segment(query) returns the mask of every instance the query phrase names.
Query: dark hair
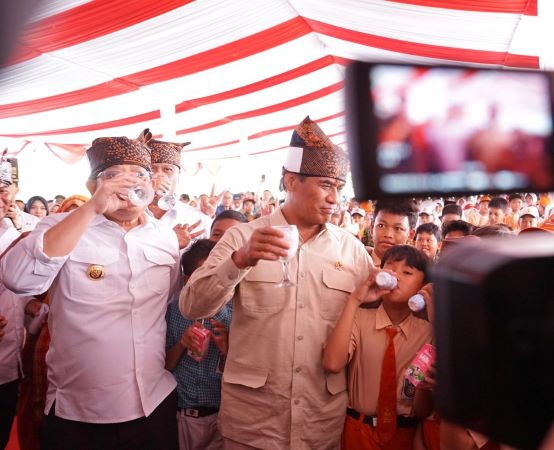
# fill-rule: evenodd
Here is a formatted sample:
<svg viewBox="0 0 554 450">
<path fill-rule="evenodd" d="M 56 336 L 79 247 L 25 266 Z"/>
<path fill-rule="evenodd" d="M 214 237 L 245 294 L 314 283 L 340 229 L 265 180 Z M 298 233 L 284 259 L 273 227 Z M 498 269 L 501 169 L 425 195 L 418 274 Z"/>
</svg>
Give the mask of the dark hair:
<svg viewBox="0 0 554 450">
<path fill-rule="evenodd" d="M 184 193 L 185 194 L 181 194 L 180 197 L 181 200 L 190 201 L 190 196 L 188 194 Z"/>
<path fill-rule="evenodd" d="M 462 207 L 454 203 L 452 203 L 450 204 L 445 205 L 442 211 L 442 216 L 446 215 L 447 214 L 455 214 L 461 217 L 462 215 Z"/>
<path fill-rule="evenodd" d="M 442 234 L 440 228 L 434 223 L 424 223 L 417 227 L 415 234 L 414 241 L 417 236 L 417 235 L 421 233 L 425 233 L 434 235 L 436 239 L 440 242 L 442 237 Z"/>
<path fill-rule="evenodd" d="M 408 200 L 393 200 L 387 199 L 385 200 L 379 200 L 375 202 L 374 211 L 374 218 L 376 218 L 379 212 L 382 211 L 392 214 L 397 215 L 404 216 L 408 218 L 410 229 L 414 229 L 417 221 L 417 215 L 418 211 L 415 205 L 412 201 Z"/>
<path fill-rule="evenodd" d="M 466 236 L 472 234 L 473 230 L 473 225 L 470 223 L 463 220 L 452 220 L 454 221 L 449 221 L 442 225 L 442 235 L 445 239 L 448 233 L 455 231 L 459 231 L 463 232 L 463 235 Z"/>
<path fill-rule="evenodd" d="M 386 250 L 381 260 L 381 268 L 384 268 L 385 263 L 389 261 L 393 262 L 404 261 L 406 265 L 425 273 L 428 265 L 430 262 L 430 258 L 423 252 L 410 245 L 395 245 Z"/>
<path fill-rule="evenodd" d="M 35 201 L 38 201 L 42 203 L 46 209 L 46 215 L 49 215 L 49 208 L 48 203 L 46 199 L 40 196 L 32 196 L 27 202 L 24 209 L 24 212 L 29 213 L 32 206 Z"/>
<path fill-rule="evenodd" d="M 242 223 L 246 223 L 249 221 L 248 220 L 245 215 L 238 211 L 232 210 L 224 210 L 215 217 L 212 223 L 211 228 L 212 230 L 215 223 L 220 220 L 226 219 L 230 219 L 235 220 Z"/>
<path fill-rule="evenodd" d="M 508 209 L 508 201 L 505 199 L 501 197 L 495 197 L 493 198 L 492 198 L 489 204 L 489 208 L 495 208 L 502 209 L 505 213 Z"/>
<path fill-rule="evenodd" d="M 61 199 L 62 201 L 66 199 L 67 198 L 63 195 L 59 194 L 57 195 L 55 195 L 54 199 L 57 200 Z"/>
<path fill-rule="evenodd" d="M 516 234 L 511 227 L 505 224 L 499 223 L 500 224 L 489 225 L 477 228 L 472 234 L 481 238 L 488 237 L 502 237 L 511 238 L 516 237 Z"/>
<path fill-rule="evenodd" d="M 282 192 L 287 192 L 285 183 L 284 182 L 284 178 L 287 173 L 290 173 L 296 175 L 302 183 L 306 180 L 306 175 L 299 174 L 294 172 L 287 171 L 283 166 L 282 171 L 282 175 L 279 186 L 279 190 Z M 267 190 L 266 190 L 263 192 L 271 192 Z"/>
<path fill-rule="evenodd" d="M 184 252 L 181 258 L 181 264 L 184 275 L 190 276 L 198 266 L 201 261 L 206 259 L 209 255 L 210 251 L 215 247 L 216 243 L 208 239 L 201 239 L 194 242 L 188 250 Z"/>
<path fill-rule="evenodd" d="M 248 202 L 250 202 L 254 204 L 255 206 L 256 201 L 252 198 L 245 198 L 243 201 L 243 205 Z"/>
<path fill-rule="evenodd" d="M 517 199 L 524 201 L 523 195 L 519 193 L 513 193 L 509 195 L 508 200 L 509 201 L 511 201 Z"/>
</svg>

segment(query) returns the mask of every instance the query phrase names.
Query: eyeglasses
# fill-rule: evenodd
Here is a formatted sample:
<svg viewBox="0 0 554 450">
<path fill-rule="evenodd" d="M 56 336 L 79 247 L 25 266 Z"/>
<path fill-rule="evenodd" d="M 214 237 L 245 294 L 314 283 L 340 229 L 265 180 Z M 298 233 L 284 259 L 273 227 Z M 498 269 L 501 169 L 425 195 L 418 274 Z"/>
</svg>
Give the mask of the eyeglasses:
<svg viewBox="0 0 554 450">
<path fill-rule="evenodd" d="M 114 170 L 107 170 L 100 172 L 96 177 L 105 180 L 110 180 L 123 174 L 130 174 L 136 176 L 139 180 L 143 181 L 147 181 L 151 180 L 152 175 L 150 172 L 138 170 L 134 170 L 129 172 Z"/>
</svg>

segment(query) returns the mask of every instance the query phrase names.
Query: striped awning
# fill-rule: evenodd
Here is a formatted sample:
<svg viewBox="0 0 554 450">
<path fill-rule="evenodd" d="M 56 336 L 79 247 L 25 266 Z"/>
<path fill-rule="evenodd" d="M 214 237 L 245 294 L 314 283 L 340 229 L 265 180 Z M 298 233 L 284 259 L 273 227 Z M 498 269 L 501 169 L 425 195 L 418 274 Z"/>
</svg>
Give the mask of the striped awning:
<svg viewBox="0 0 554 450">
<path fill-rule="evenodd" d="M 192 141 L 185 153 L 193 159 L 206 161 L 275 152 L 287 146 L 292 128 L 308 114 L 340 145 L 345 143 L 342 82 L 345 66 L 351 59 L 469 64 L 493 67 L 548 68 L 547 43 L 541 33 L 551 6 L 534 0 L 203 0 L 44 0 L 24 31 L 8 64 L 0 72 L 0 144 L 6 144 L 13 155 L 31 143 L 39 143 L 67 162 L 78 160 L 93 139 L 100 136 L 136 136 L 147 126 L 160 138 Z"/>
</svg>

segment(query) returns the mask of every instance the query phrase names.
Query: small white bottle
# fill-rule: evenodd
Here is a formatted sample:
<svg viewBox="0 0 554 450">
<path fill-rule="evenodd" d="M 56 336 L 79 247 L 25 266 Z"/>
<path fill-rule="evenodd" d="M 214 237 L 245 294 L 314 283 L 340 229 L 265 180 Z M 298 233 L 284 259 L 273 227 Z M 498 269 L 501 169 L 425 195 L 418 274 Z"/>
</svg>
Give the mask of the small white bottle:
<svg viewBox="0 0 554 450">
<path fill-rule="evenodd" d="M 48 304 L 42 303 L 38 314 L 27 322 L 26 325 L 27 330 L 30 334 L 35 335 L 39 333 L 42 326 L 46 320 L 47 315 L 49 311 Z"/>
<path fill-rule="evenodd" d="M 414 312 L 416 312 L 420 311 L 424 309 L 426 305 L 424 296 L 423 295 L 418 293 L 418 294 L 413 295 L 408 301 L 408 305 L 410 309 Z"/>
<path fill-rule="evenodd" d="M 397 280 L 394 276 L 387 272 L 380 272 L 376 275 L 375 282 L 380 288 L 389 289 L 394 289 L 397 285 Z"/>
</svg>

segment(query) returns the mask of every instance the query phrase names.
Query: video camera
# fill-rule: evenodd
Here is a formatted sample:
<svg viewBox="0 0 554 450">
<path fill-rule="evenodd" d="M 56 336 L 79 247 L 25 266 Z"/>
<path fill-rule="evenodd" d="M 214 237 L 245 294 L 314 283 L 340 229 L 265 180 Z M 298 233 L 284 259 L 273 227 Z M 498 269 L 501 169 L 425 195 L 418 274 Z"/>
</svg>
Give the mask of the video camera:
<svg viewBox="0 0 554 450">
<path fill-rule="evenodd" d="M 554 191 L 553 76 L 547 72 L 502 70 L 447 66 L 434 66 L 357 62 L 348 67 L 345 80 L 347 137 L 355 195 L 358 199 L 463 195 L 489 193 Z M 523 448 L 537 448 L 552 425 L 554 417 L 554 392 L 551 379 L 554 372 L 554 290 L 550 284 L 554 273 L 554 237 L 541 235 L 501 241 L 492 239 L 456 246 L 444 254 L 431 273 L 435 294 L 435 340 L 437 348 L 437 407 L 442 418 L 485 434 L 498 441 Z"/>
</svg>

